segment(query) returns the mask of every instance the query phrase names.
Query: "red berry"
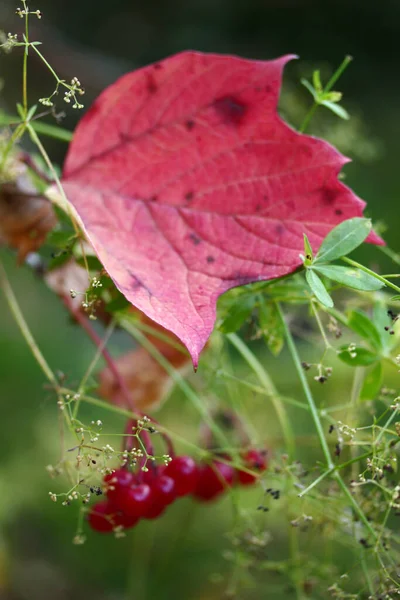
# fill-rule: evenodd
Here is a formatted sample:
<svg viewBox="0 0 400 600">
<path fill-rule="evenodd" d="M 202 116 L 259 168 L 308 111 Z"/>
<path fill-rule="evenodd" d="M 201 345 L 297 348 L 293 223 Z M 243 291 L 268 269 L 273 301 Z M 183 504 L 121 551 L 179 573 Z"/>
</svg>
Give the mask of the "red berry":
<svg viewBox="0 0 400 600">
<path fill-rule="evenodd" d="M 154 502 L 157 503 L 162 504 L 166 506 L 172 503 L 176 498 L 176 485 L 174 479 L 166 475 L 163 475 L 154 480 L 151 486 Z"/>
<path fill-rule="evenodd" d="M 153 503 L 148 510 L 145 515 L 145 518 L 151 520 L 151 519 L 155 519 L 162 515 L 165 511 L 166 509 L 166 505 L 161 503 L 153 502 Z"/>
<path fill-rule="evenodd" d="M 262 472 L 266 470 L 268 466 L 267 455 L 267 451 L 265 450 L 250 449 L 244 454 L 243 459 L 243 463 L 245 467 L 260 474 Z M 241 485 L 251 485 L 255 483 L 258 479 L 259 475 L 255 474 L 254 475 L 246 472 L 242 470 L 238 470 L 238 479 Z"/>
<path fill-rule="evenodd" d="M 150 464 L 148 468 L 150 470 L 143 472 L 141 472 L 140 477 L 140 481 L 147 484 L 151 486 L 157 477 L 163 475 L 166 467 L 164 465 L 160 465 L 156 466 L 154 464 Z"/>
<path fill-rule="evenodd" d="M 164 474 L 174 480 L 176 487 L 176 496 L 180 497 L 191 493 L 196 487 L 198 476 L 198 469 L 194 460 L 188 456 L 179 456 L 172 459 L 165 469 Z"/>
<path fill-rule="evenodd" d="M 133 527 L 139 522 L 140 518 L 135 516 L 129 516 L 124 513 L 120 511 L 113 516 L 113 520 L 115 524 L 115 526 L 121 526 L 125 529 L 129 529 Z"/>
<path fill-rule="evenodd" d="M 232 486 L 234 481 L 235 473 L 234 469 L 230 465 L 217 461 L 213 461 L 211 465 L 207 464 L 204 464 L 199 467 L 199 476 L 196 488 L 193 494 L 194 497 L 202 501 L 209 501 L 219 496 L 228 487 Z"/>
<path fill-rule="evenodd" d="M 149 509 L 152 503 L 152 492 L 150 486 L 146 484 L 140 484 L 138 485 L 134 485 L 130 487 L 122 487 L 118 489 L 118 494 L 113 498 L 113 502 L 118 509 L 130 517 L 143 517 Z"/>
<path fill-rule="evenodd" d="M 113 473 L 107 474 L 104 478 L 104 482 L 106 485 L 106 493 L 108 498 L 112 501 L 117 497 L 120 489 L 125 487 L 129 487 L 134 481 L 134 475 L 129 471 L 125 469 L 116 469 Z"/>
<path fill-rule="evenodd" d="M 113 513 L 113 508 L 109 501 L 105 500 L 94 504 L 90 510 L 87 519 L 89 524 L 92 529 L 98 532 L 106 533 L 110 532 L 114 529 L 115 525 L 114 520 L 109 516 Z"/>
</svg>

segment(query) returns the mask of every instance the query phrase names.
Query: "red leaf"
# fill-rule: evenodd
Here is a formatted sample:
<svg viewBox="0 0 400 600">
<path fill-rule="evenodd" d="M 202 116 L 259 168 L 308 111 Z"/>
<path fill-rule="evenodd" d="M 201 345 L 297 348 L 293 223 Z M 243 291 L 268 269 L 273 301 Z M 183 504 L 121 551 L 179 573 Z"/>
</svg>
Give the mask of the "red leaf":
<svg viewBox="0 0 400 600">
<path fill-rule="evenodd" d="M 299 267 L 305 231 L 315 251 L 330 228 L 344 220 L 362 214 L 364 203 L 336 177 L 348 160 L 326 142 L 295 132 L 281 120 L 276 111 L 283 67 L 291 55 L 272 61 L 252 61 L 230 56 L 185 52 L 124 76 L 102 93 L 80 123 L 70 147 L 63 174 L 64 189 L 81 219 L 89 239 L 103 264 L 117 286 L 133 304 L 154 320 L 177 335 L 188 348 L 195 364 L 213 328 L 218 296 L 232 287 L 285 275 Z M 368 240 L 379 244 L 379 238 L 373 234 Z"/>
</svg>

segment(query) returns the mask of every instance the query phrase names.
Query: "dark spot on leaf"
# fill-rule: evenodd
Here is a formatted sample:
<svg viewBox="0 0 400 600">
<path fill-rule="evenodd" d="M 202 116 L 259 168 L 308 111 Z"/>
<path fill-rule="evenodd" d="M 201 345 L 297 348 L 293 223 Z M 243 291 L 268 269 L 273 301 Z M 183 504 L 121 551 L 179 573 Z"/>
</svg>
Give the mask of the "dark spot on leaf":
<svg viewBox="0 0 400 600">
<path fill-rule="evenodd" d="M 285 229 L 283 225 L 282 224 L 278 224 L 275 228 L 275 231 L 277 235 L 281 235 L 283 234 Z"/>
<path fill-rule="evenodd" d="M 210 264 L 214 262 L 215 262 L 215 258 L 213 256 L 209 255 L 209 257 L 208 255 L 206 259 L 208 264 L 209 262 Z"/>
<path fill-rule="evenodd" d="M 266 203 L 268 200 L 268 196 L 267 195 L 263 195 L 263 199 Z"/>
<path fill-rule="evenodd" d="M 255 207 L 255 211 L 258 212 L 261 210 L 261 205 L 259 204 L 258 203 Z"/>
<path fill-rule="evenodd" d="M 158 88 L 156 83 L 151 75 L 149 75 L 147 81 L 147 91 L 151 94 L 152 94 L 156 93 Z"/>
<path fill-rule="evenodd" d="M 265 88 L 264 87 L 266 93 L 271 93 L 272 89 L 273 88 L 269 85 L 266 85 Z"/>
<path fill-rule="evenodd" d="M 184 195 L 185 200 L 189 202 L 190 201 L 194 198 L 194 192 L 192 191 L 188 191 L 185 195 L 185 197 Z"/>
<path fill-rule="evenodd" d="M 131 278 L 130 283 L 130 287 L 125 291 L 127 292 L 131 291 L 136 292 L 142 289 L 146 290 L 149 296 L 149 298 L 153 296 L 152 291 L 136 276 L 131 272 L 129 270 L 129 274 Z M 124 293 L 124 289 L 120 290 Z"/>
<path fill-rule="evenodd" d="M 215 100 L 213 105 L 218 115 L 222 118 L 223 122 L 233 125 L 239 125 L 243 120 L 248 108 L 247 105 L 234 96 L 225 96 Z"/>
<path fill-rule="evenodd" d="M 304 144 L 299 146 L 299 151 L 308 157 L 311 157 L 313 153 L 312 149 L 307 145 Z"/>
<path fill-rule="evenodd" d="M 335 214 L 339 216 L 343 214 L 343 211 L 340 209 L 336 209 L 335 212 Z"/>
<path fill-rule="evenodd" d="M 154 69 L 157 70 L 159 70 L 163 68 L 163 65 L 159 63 L 155 63 L 154 65 Z"/>
<path fill-rule="evenodd" d="M 186 120 L 185 126 L 188 131 L 190 131 L 194 128 L 195 124 L 196 123 L 192 120 L 188 120 L 187 122 Z"/>
<path fill-rule="evenodd" d="M 322 199 L 325 204 L 330 205 L 334 204 L 336 200 L 336 199 L 341 192 L 340 191 L 336 189 L 322 188 Z"/>
<path fill-rule="evenodd" d="M 154 195 L 150 197 L 149 200 L 151 202 L 156 202 L 158 200 L 158 196 L 156 195 Z"/>
<path fill-rule="evenodd" d="M 139 279 L 136 277 L 132 275 L 131 283 L 131 287 L 133 291 L 135 291 L 139 290 L 142 286 L 142 285 Z"/>
<path fill-rule="evenodd" d="M 259 86 L 256 86 L 255 89 L 256 92 L 261 92 L 262 90 L 263 89 Z"/>
<path fill-rule="evenodd" d="M 201 242 L 202 241 L 201 238 L 194 233 L 193 232 L 189 234 L 189 238 L 193 243 L 195 245 L 199 245 Z"/>
</svg>

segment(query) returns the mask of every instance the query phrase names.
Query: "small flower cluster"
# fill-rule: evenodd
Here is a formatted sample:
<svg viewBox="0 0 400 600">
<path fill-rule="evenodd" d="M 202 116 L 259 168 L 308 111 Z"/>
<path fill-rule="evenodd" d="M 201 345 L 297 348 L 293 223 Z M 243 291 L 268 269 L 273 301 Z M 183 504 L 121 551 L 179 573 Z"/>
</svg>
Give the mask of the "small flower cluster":
<svg viewBox="0 0 400 600">
<path fill-rule="evenodd" d="M 317 369 L 317 375 L 314 376 L 314 380 L 322 384 L 325 383 L 332 374 L 333 370 L 332 367 L 326 367 L 320 363 L 314 364 L 303 361 L 301 364 L 303 369 L 307 371 L 314 367 Z"/>
<path fill-rule="evenodd" d="M 75 76 L 71 81 L 68 91 L 65 92 L 63 100 L 68 104 L 73 100 L 74 101 L 73 108 L 76 109 L 82 109 L 84 104 L 80 104 L 77 99 L 77 94 L 81 96 L 84 95 L 85 91 L 81 86 L 81 82 Z"/>
<path fill-rule="evenodd" d="M 84 310 L 88 315 L 91 320 L 96 320 L 96 310 L 100 302 L 98 296 L 100 289 L 103 285 L 101 281 L 98 277 L 95 276 L 91 279 L 89 288 L 84 292 L 79 292 L 71 288 L 69 292 L 71 298 L 74 299 L 79 295 L 83 295 L 84 299 L 81 304 L 81 305 Z"/>
<path fill-rule="evenodd" d="M 2 31 L 0 31 L 0 47 L 5 53 L 9 53 L 18 43 L 18 38 L 17 34 L 8 33 L 7 35 Z"/>
<path fill-rule="evenodd" d="M 30 15 L 34 15 L 39 19 L 43 18 L 42 17 L 42 14 L 40 10 L 30 11 L 26 7 L 22 8 L 17 8 L 16 11 L 17 16 L 21 17 L 19 18 L 23 18 L 26 16 Z"/>
<path fill-rule="evenodd" d="M 40 98 L 39 101 L 42 105 L 49 107 L 54 107 L 53 97 L 59 93 L 59 87 L 62 86 L 67 89 L 64 94 L 63 100 L 68 104 L 70 104 L 72 99 L 73 103 L 72 108 L 77 109 L 81 109 L 85 106 L 77 101 L 77 96 L 84 96 L 85 91 L 81 85 L 80 81 L 75 77 L 71 80 L 71 84 L 67 84 L 64 80 L 58 80 L 57 85 L 53 93 L 48 97 Z"/>
</svg>

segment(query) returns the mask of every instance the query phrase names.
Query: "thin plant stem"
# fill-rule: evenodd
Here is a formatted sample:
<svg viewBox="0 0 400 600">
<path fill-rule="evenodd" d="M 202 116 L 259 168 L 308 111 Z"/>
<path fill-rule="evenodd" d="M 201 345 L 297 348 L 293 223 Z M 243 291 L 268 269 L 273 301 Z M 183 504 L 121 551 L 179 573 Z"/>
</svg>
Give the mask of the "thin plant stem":
<svg viewBox="0 0 400 600">
<path fill-rule="evenodd" d="M 364 513 L 351 493 L 347 486 L 337 471 L 334 475 L 334 477 L 349 501 L 355 513 L 363 523 L 369 533 L 375 541 L 378 537 L 376 532 L 371 525 L 368 520 Z"/>
<path fill-rule="evenodd" d="M 23 315 L 9 281 L 4 266 L 0 260 L 0 286 L 3 291 L 5 297 L 10 310 L 29 348 L 44 374 L 49 382 L 57 389 L 58 383 L 54 374 L 43 355 L 30 330 Z"/>
<path fill-rule="evenodd" d="M 327 351 L 328 350 L 332 348 L 332 347 L 326 335 L 325 329 L 324 328 L 314 301 L 311 301 L 311 307 L 313 312 L 319 329 L 325 345 Z"/>
<path fill-rule="evenodd" d="M 305 395 L 307 400 L 317 433 L 320 444 L 329 470 L 333 469 L 334 465 L 324 433 L 320 419 L 318 409 L 317 409 L 310 389 L 298 354 L 293 339 L 279 305 L 277 305 L 278 310 L 282 324 L 286 341 L 302 386 Z"/>
<path fill-rule="evenodd" d="M 266 370 L 258 359 L 243 341 L 235 334 L 231 333 L 226 336 L 231 343 L 236 348 L 252 369 L 263 386 L 273 405 L 281 427 L 289 459 L 293 461 L 295 454 L 295 439 L 286 411 L 280 399 L 277 391 Z"/>
<path fill-rule="evenodd" d="M 365 555 L 365 551 L 362 549 L 360 558 L 360 562 L 361 566 L 365 579 L 369 593 L 371 597 L 375 597 L 375 593 L 373 583 L 371 579 L 366 559 Z"/>
<path fill-rule="evenodd" d="M 353 59 L 353 57 L 347 54 L 341 64 L 333 75 L 332 75 L 327 84 L 324 88 L 324 92 L 329 92 L 342 75 Z"/>
<path fill-rule="evenodd" d="M 322 481 L 327 477 L 332 474 L 335 470 L 335 466 L 333 468 L 323 472 L 320 476 L 319 476 L 309 485 L 302 492 L 298 494 L 299 498 L 303 497 L 307 494 Z"/>
<path fill-rule="evenodd" d="M 397 416 L 399 411 L 399 409 L 395 409 L 385 424 L 381 429 L 380 433 L 379 434 L 374 442 L 374 445 L 377 446 L 380 442 L 383 436 L 387 431 L 391 424 Z"/>
<path fill-rule="evenodd" d="M 310 410 L 314 423 L 319 441 L 328 466 L 328 471 L 332 471 L 332 476 L 337 482 L 348 499 L 354 511 L 362 522 L 371 536 L 376 540 L 377 534 L 369 522 L 364 513 L 347 487 L 332 461 L 329 449 L 323 430 L 317 409 L 306 378 L 303 371 L 298 353 L 292 337 L 281 310 L 279 306 L 278 307 L 288 347 L 300 379 L 304 393 L 310 406 Z"/>
<path fill-rule="evenodd" d="M 59 177 L 47 153 L 38 136 L 30 124 L 28 124 L 27 128 L 30 134 L 32 140 L 38 148 L 45 162 L 52 174 L 63 202 L 63 210 L 69 215 L 75 232 L 80 242 L 83 259 L 89 282 L 91 281 L 89 269 L 85 250 L 81 233 L 71 206 L 66 196 Z"/>
<path fill-rule="evenodd" d="M 27 80 L 27 68 L 29 48 L 29 10 L 27 9 L 27 5 L 26 0 L 23 0 L 23 4 L 25 12 L 25 45 L 23 59 L 23 68 L 22 95 L 22 101 L 24 116 L 25 119 L 28 111 L 28 103 Z"/>
<path fill-rule="evenodd" d="M 114 322 L 104 340 L 96 333 L 86 316 L 79 309 L 77 310 L 73 309 L 71 301 L 66 295 L 61 298 L 75 319 L 95 345 L 97 347 L 98 351 L 95 357 L 96 363 L 99 355 L 103 357 L 125 399 L 127 405 L 133 409 L 132 402 L 132 396 L 125 380 L 120 373 L 112 357 L 105 346 L 115 326 Z M 87 378 L 84 377 L 84 379 L 79 386 L 78 395 L 81 396 Z M 75 419 L 79 409 L 80 399 L 76 403 L 73 414 Z"/>
</svg>

